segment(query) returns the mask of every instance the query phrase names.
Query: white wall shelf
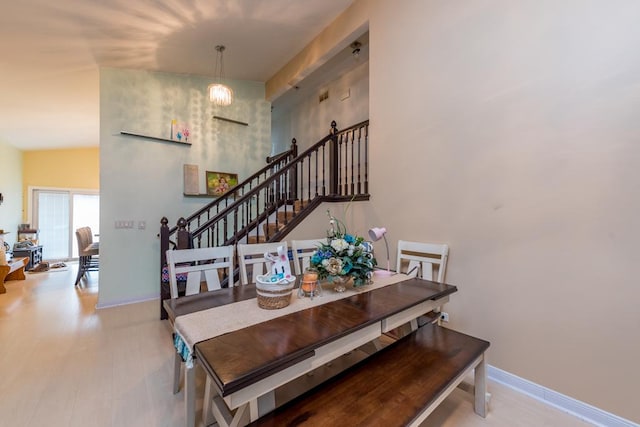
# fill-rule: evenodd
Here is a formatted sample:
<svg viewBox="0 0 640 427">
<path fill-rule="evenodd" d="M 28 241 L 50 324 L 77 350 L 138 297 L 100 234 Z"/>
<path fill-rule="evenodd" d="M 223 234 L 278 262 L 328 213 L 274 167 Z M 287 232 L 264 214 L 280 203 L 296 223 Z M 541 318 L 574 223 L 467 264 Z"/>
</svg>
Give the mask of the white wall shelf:
<svg viewBox="0 0 640 427">
<path fill-rule="evenodd" d="M 126 131 L 120 131 L 121 136 L 122 135 L 136 137 L 153 140 L 163 142 L 168 142 L 177 144 L 182 145 L 190 146 L 193 145 L 189 142 L 187 142 L 159 137 L 158 137 L 135 133 Z"/>
</svg>

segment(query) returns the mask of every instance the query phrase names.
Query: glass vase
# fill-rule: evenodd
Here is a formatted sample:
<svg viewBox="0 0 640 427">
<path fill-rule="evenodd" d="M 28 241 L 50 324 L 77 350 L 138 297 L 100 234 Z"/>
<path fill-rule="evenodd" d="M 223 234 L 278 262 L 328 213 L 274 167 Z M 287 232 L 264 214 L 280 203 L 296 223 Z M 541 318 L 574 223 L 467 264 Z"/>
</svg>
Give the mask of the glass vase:
<svg viewBox="0 0 640 427">
<path fill-rule="evenodd" d="M 334 291 L 340 293 L 346 291 L 348 282 L 351 280 L 351 276 L 332 276 L 331 279 L 331 283 L 332 281 Z"/>
</svg>

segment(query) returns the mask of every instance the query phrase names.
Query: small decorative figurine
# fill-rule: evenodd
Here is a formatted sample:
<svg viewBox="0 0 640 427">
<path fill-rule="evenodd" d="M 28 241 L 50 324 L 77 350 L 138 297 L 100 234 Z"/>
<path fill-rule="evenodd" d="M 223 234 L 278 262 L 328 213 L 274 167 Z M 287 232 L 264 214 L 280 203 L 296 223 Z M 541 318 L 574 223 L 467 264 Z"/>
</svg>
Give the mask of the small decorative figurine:
<svg viewBox="0 0 640 427">
<path fill-rule="evenodd" d="M 290 265 L 288 257 L 284 246 L 279 246 L 277 249 L 278 256 L 277 257 L 269 253 L 265 253 L 264 256 L 265 260 L 272 262 L 271 270 L 271 274 L 272 280 L 276 281 L 280 279 L 290 279 L 292 278 Z"/>
</svg>

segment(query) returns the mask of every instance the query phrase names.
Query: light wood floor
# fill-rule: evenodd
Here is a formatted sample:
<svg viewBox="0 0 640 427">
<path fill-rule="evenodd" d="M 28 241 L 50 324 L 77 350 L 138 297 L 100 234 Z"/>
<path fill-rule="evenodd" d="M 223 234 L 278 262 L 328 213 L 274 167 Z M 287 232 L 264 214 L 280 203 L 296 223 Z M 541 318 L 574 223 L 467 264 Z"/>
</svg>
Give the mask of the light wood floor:
<svg viewBox="0 0 640 427">
<path fill-rule="evenodd" d="M 158 319 L 158 302 L 154 301 L 96 311 L 98 274 L 94 271 L 80 289 L 73 286 L 77 266 L 70 263 L 70 269 L 63 271 L 27 275 L 27 280 L 7 282 L 7 294 L 0 295 L 0 426 L 51 426 L 179 426 L 184 424 L 182 392 L 174 396 L 171 391 L 173 358 L 169 324 Z M 448 426 L 455 427 L 493 426 L 497 427 L 584 426 L 588 424 L 491 381 L 488 386 L 492 396 L 488 417 L 484 420 L 474 414 L 471 396 L 457 389 L 424 423 L 424 427 Z M 203 374 L 198 372 L 198 387 L 202 388 Z"/>
</svg>

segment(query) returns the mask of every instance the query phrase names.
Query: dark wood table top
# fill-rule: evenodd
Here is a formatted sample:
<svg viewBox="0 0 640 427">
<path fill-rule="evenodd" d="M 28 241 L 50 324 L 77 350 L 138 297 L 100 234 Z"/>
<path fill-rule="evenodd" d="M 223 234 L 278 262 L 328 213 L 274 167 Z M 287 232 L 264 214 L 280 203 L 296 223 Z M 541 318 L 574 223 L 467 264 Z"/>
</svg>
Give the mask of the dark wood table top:
<svg viewBox="0 0 640 427">
<path fill-rule="evenodd" d="M 168 299 L 163 302 L 164 307 L 168 314 L 168 317 L 173 324 L 176 317 L 240 301 L 256 298 L 256 290 L 255 285 L 235 286 L 188 296 L 185 296 L 174 299 Z"/>
<path fill-rule="evenodd" d="M 200 342 L 195 345 L 195 356 L 224 396 L 228 395 L 314 355 L 314 350 L 330 342 L 426 301 L 440 299 L 457 291 L 455 286 L 418 279 L 407 280 L 370 291 L 358 293 L 346 298 L 338 300 L 293 313 Z"/>
</svg>

